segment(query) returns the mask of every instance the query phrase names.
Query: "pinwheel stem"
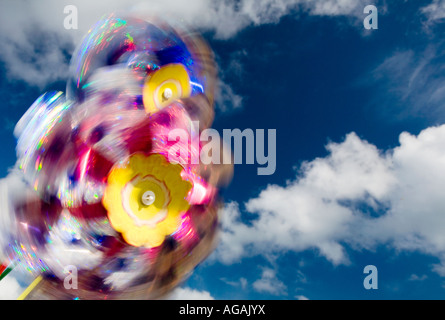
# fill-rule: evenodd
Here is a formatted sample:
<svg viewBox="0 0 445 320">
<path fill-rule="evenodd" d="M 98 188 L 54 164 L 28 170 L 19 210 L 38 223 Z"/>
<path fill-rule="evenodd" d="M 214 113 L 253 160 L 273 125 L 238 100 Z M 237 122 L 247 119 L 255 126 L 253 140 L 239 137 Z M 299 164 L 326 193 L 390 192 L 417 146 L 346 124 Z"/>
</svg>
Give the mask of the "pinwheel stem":
<svg viewBox="0 0 445 320">
<path fill-rule="evenodd" d="M 37 277 L 25 290 L 17 299 L 18 300 L 25 300 L 27 296 L 31 293 L 40 282 L 42 280 L 42 276 L 41 275 Z"/>
</svg>

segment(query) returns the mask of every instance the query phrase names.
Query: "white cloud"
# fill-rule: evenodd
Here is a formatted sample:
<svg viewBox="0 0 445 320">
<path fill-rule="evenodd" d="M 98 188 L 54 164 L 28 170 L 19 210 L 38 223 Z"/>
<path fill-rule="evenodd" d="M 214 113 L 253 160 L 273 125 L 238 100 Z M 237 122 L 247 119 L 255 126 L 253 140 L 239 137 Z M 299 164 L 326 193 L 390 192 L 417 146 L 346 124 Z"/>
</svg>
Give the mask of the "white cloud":
<svg viewBox="0 0 445 320">
<path fill-rule="evenodd" d="M 0 300 L 14 300 L 18 298 L 24 289 L 23 289 L 15 278 L 8 275 L 1 281 L 0 282 Z"/>
<path fill-rule="evenodd" d="M 171 294 L 168 299 L 171 300 L 213 300 L 215 299 L 211 296 L 209 292 L 205 291 L 201 291 L 189 288 L 183 288 L 179 287 L 174 290 Z"/>
<path fill-rule="evenodd" d="M 223 218 L 223 232 L 221 236 L 222 245 L 218 248 L 221 259 L 225 262 L 229 263 L 246 254 L 282 250 L 302 251 L 311 248 L 318 248 L 321 254 L 336 264 L 347 261 L 340 242 L 349 230 L 350 224 L 356 221 L 356 216 L 352 210 L 339 202 L 340 200 L 361 199 L 370 206 L 376 206 L 375 199 L 383 197 L 395 181 L 389 169 L 389 160 L 381 156 L 375 147 L 361 140 L 354 134 L 349 134 L 344 142 L 340 144 L 330 143 L 327 148 L 331 153 L 325 158 L 320 158 L 304 164 L 301 169 L 302 173 L 296 180 L 283 187 L 271 184 L 256 198 L 249 200 L 246 205 L 247 211 L 259 216 L 249 227 L 240 221 L 240 211 L 237 203 L 230 203 L 226 206 Z"/>
<path fill-rule="evenodd" d="M 266 293 L 276 295 L 286 294 L 286 287 L 283 282 L 282 282 L 277 278 L 275 270 L 268 268 L 264 268 L 262 272 L 261 278 L 257 280 L 253 283 L 253 288 L 257 291 L 261 293 Z"/>
<path fill-rule="evenodd" d="M 222 222 L 221 242 L 216 255 L 223 263 L 231 263 L 247 256 L 288 251 L 298 252 L 310 249 L 317 249 L 319 254 L 335 264 L 347 264 L 349 260 L 345 252 L 345 244 L 354 249 L 373 249 L 379 244 L 388 244 L 397 250 L 415 250 L 436 256 L 445 261 L 445 215 L 443 211 L 445 200 L 443 193 L 445 189 L 445 126 L 427 128 L 417 136 L 406 133 L 400 135 L 400 146 L 382 153 L 373 145 L 361 139 L 354 133 L 349 134 L 342 143 L 328 143 L 328 155 L 303 164 L 295 180 L 289 182 L 286 186 L 270 185 L 255 198 L 245 204 L 245 214 L 253 214 L 254 218 L 249 225 L 242 222 L 240 206 L 234 202 L 226 205 Z M 438 264 L 434 270 L 445 276 L 445 264 Z"/>
<path fill-rule="evenodd" d="M 306 296 L 302 295 L 298 295 L 294 297 L 297 299 L 300 300 L 309 300 Z"/>
</svg>

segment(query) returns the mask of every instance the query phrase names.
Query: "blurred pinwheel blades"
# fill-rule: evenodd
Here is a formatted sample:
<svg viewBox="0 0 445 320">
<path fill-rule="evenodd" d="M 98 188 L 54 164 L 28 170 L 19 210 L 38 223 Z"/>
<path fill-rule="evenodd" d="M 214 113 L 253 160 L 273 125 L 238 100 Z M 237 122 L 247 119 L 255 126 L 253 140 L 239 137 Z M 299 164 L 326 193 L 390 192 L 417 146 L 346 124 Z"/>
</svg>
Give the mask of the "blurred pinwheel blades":
<svg viewBox="0 0 445 320">
<path fill-rule="evenodd" d="M 20 195 L 4 179 L 2 188 L 7 210 L 1 214 L 2 230 L 7 230 L 0 239 L 1 251 L 6 264 L 31 273 L 38 279 L 32 291 L 27 294 L 28 299 L 52 298 L 61 299 L 104 299 L 129 298 L 152 299 L 164 296 L 187 278 L 195 267 L 214 250 L 217 231 L 220 182 L 232 176 L 232 164 L 218 165 L 186 162 L 173 164 L 167 160 L 173 142 L 168 140 L 168 131 L 179 128 L 190 134 L 189 142 L 212 124 L 214 115 L 213 107 L 216 78 L 216 69 L 211 50 L 201 37 L 182 26 L 171 26 L 161 20 L 148 21 L 132 16 L 119 17 L 111 14 L 96 23 L 73 54 L 66 92 L 48 92 L 39 97 L 17 124 L 14 133 L 17 138 L 17 164 L 13 176 L 20 186 Z M 203 144 L 192 145 L 186 143 L 174 145 L 186 159 L 201 151 Z M 67 277 L 76 273 L 76 291 L 68 291 Z"/>
</svg>

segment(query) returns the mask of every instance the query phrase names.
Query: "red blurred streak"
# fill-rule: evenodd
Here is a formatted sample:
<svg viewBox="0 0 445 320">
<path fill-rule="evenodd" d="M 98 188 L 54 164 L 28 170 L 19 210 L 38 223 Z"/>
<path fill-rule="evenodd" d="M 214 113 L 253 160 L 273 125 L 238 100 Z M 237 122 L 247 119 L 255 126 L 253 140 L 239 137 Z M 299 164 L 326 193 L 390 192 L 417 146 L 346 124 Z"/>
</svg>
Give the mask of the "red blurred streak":
<svg viewBox="0 0 445 320">
<path fill-rule="evenodd" d="M 2 264 L 0 264 L 0 276 L 7 268 L 8 267 Z"/>
</svg>

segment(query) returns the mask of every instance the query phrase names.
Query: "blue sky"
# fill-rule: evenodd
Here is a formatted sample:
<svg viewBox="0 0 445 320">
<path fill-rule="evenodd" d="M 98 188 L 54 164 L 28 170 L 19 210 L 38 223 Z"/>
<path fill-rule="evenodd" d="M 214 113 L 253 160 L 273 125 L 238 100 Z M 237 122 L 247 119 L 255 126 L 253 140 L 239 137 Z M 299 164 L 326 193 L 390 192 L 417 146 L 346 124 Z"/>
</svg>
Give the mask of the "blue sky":
<svg viewBox="0 0 445 320">
<path fill-rule="evenodd" d="M 221 87 L 214 127 L 219 131 L 232 128 L 277 129 L 277 170 L 272 176 L 257 176 L 257 165 L 236 165 L 232 183 L 223 192 L 225 203 L 221 244 L 208 260 L 199 266 L 176 295 L 193 292 L 197 297 L 223 299 L 445 299 L 445 239 L 442 235 L 445 225 L 445 199 L 439 190 L 444 190 L 445 140 L 445 62 L 443 35 L 445 24 L 445 0 L 425 1 L 275 1 L 263 0 L 252 6 L 252 1 L 222 2 L 197 1 L 188 5 L 170 0 L 170 6 L 148 1 L 154 12 L 180 14 L 185 21 L 193 21 L 215 51 L 220 72 Z M 21 1 L 6 1 L 0 17 L 14 8 L 17 22 L 3 21 L 0 25 L 0 40 L 8 45 L 0 49 L 0 88 L 2 113 L 0 173 L 3 178 L 15 161 L 15 141 L 12 132 L 15 123 L 40 94 L 49 90 L 65 90 L 64 70 L 76 41 L 97 17 L 93 13 L 102 7 L 117 8 L 122 5 L 114 1 L 106 7 L 103 0 L 94 5 L 79 0 L 79 30 L 63 30 L 63 2 L 48 1 L 31 5 Z M 363 268 L 371 264 L 378 268 L 379 290 L 365 290 Z M 372 3 L 378 8 L 378 30 L 365 30 L 363 8 Z M 32 35 L 44 37 L 46 41 L 31 41 Z"/>
</svg>

